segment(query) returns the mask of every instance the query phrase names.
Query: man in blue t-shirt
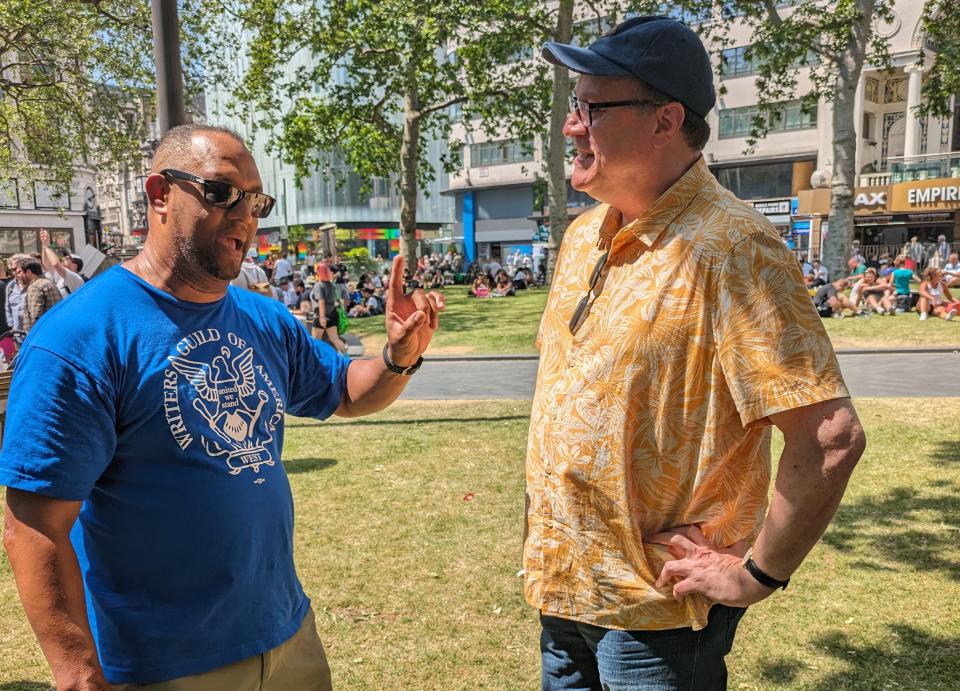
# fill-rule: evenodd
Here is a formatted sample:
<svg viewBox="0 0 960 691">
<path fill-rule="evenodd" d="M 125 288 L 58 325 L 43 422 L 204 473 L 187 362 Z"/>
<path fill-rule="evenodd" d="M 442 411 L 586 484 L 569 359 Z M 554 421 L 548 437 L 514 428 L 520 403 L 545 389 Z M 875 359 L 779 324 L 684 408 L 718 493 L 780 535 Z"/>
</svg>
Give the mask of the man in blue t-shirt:
<svg viewBox="0 0 960 691">
<path fill-rule="evenodd" d="M 895 291 L 895 313 L 901 313 L 908 311 L 912 308 L 911 283 L 916 277 L 913 271 L 905 267 L 905 257 L 899 256 L 894 259 L 894 270 L 890 275 L 890 280 L 894 287 Z"/>
<path fill-rule="evenodd" d="M 5 542 L 25 611 L 60 688 L 126 689 L 149 683 L 149 689 L 328 689 L 331 681 L 310 605 L 293 568 L 293 500 L 280 457 L 286 413 L 319 418 L 364 415 L 384 408 L 398 397 L 432 338 L 444 300 L 438 293 L 403 294 L 403 260 L 395 260 L 386 309 L 387 343 L 380 358 L 351 362 L 311 337 L 281 303 L 229 285 L 256 235 L 257 219 L 268 215 L 275 201 L 264 194 L 255 162 L 239 135 L 220 128 L 190 125 L 172 129 L 159 144 L 147 183 L 149 236 L 140 256 L 101 275 L 40 319 L 20 350 L 9 400 L 0 482 L 8 487 Z"/>
</svg>

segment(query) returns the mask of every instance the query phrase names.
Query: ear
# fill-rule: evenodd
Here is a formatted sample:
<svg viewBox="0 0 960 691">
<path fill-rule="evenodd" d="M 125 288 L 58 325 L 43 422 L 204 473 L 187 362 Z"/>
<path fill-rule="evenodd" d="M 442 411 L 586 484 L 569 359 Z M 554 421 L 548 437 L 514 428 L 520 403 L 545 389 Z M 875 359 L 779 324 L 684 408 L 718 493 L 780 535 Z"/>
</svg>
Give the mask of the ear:
<svg viewBox="0 0 960 691">
<path fill-rule="evenodd" d="M 169 212 L 168 203 L 168 198 L 170 190 L 170 186 L 166 178 L 162 175 L 158 173 L 153 173 L 146 178 L 145 183 L 145 188 L 150 208 L 160 215 L 165 215 Z"/>
<path fill-rule="evenodd" d="M 685 115 L 683 105 L 676 101 L 672 101 L 660 107 L 657 119 L 656 128 L 654 132 L 655 141 L 654 139 L 655 146 L 661 147 L 665 146 L 675 139 L 682 136 L 681 129 L 685 120 Z"/>
</svg>

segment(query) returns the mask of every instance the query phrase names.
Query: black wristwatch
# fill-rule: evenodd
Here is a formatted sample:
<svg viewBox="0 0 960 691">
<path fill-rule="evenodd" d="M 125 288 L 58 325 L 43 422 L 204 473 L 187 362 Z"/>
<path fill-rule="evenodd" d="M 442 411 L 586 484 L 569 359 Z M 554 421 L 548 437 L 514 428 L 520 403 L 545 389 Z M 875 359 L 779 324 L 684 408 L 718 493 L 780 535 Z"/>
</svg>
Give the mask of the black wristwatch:
<svg viewBox="0 0 960 691">
<path fill-rule="evenodd" d="M 752 548 L 750 548 L 745 555 L 742 562 L 744 567 L 752 577 L 766 587 L 774 589 L 785 589 L 790 582 L 790 578 L 781 581 L 771 576 L 762 570 L 752 559 Z"/>
<path fill-rule="evenodd" d="M 390 360 L 388 353 L 389 344 L 385 344 L 382 353 L 383 360 L 386 366 L 390 371 L 403 376 L 410 376 L 417 372 L 423 363 L 423 356 L 419 357 L 417 361 L 412 365 L 406 367 L 398 366 Z"/>
</svg>

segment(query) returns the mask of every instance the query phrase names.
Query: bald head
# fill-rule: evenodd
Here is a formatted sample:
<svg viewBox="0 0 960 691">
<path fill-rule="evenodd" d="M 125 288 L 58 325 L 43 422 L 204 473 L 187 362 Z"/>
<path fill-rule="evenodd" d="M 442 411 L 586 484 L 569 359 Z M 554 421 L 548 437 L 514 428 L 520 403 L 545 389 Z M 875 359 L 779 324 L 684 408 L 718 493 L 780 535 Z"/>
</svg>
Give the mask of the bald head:
<svg viewBox="0 0 960 691">
<path fill-rule="evenodd" d="M 162 138 L 154 155 L 151 171 L 155 173 L 167 168 L 193 167 L 208 158 L 214 145 L 203 135 L 217 135 L 226 136 L 234 140 L 246 148 L 246 144 L 241 136 L 231 129 L 216 126 L 199 124 L 188 124 L 173 128 Z"/>
</svg>

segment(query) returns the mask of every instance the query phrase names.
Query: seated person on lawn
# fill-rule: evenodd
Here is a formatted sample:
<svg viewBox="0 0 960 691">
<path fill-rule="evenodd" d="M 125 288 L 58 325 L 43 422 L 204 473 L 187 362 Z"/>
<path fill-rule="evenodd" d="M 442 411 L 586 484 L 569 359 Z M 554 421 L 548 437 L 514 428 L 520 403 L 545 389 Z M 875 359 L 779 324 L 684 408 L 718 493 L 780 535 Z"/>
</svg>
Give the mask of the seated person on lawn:
<svg viewBox="0 0 960 691">
<path fill-rule="evenodd" d="M 960 307 L 960 303 L 956 302 L 943 279 L 943 275 L 939 268 L 929 267 L 923 273 L 923 280 L 920 285 L 920 296 L 917 306 L 920 316 L 920 320 L 926 320 L 930 314 L 948 321 L 952 320 Z"/>
<path fill-rule="evenodd" d="M 857 314 L 858 310 L 854 303 L 840 292 L 846 287 L 846 279 L 840 279 L 818 288 L 813 298 L 813 303 L 821 317 L 828 318 L 832 316 L 842 319 L 844 307 Z"/>
</svg>

